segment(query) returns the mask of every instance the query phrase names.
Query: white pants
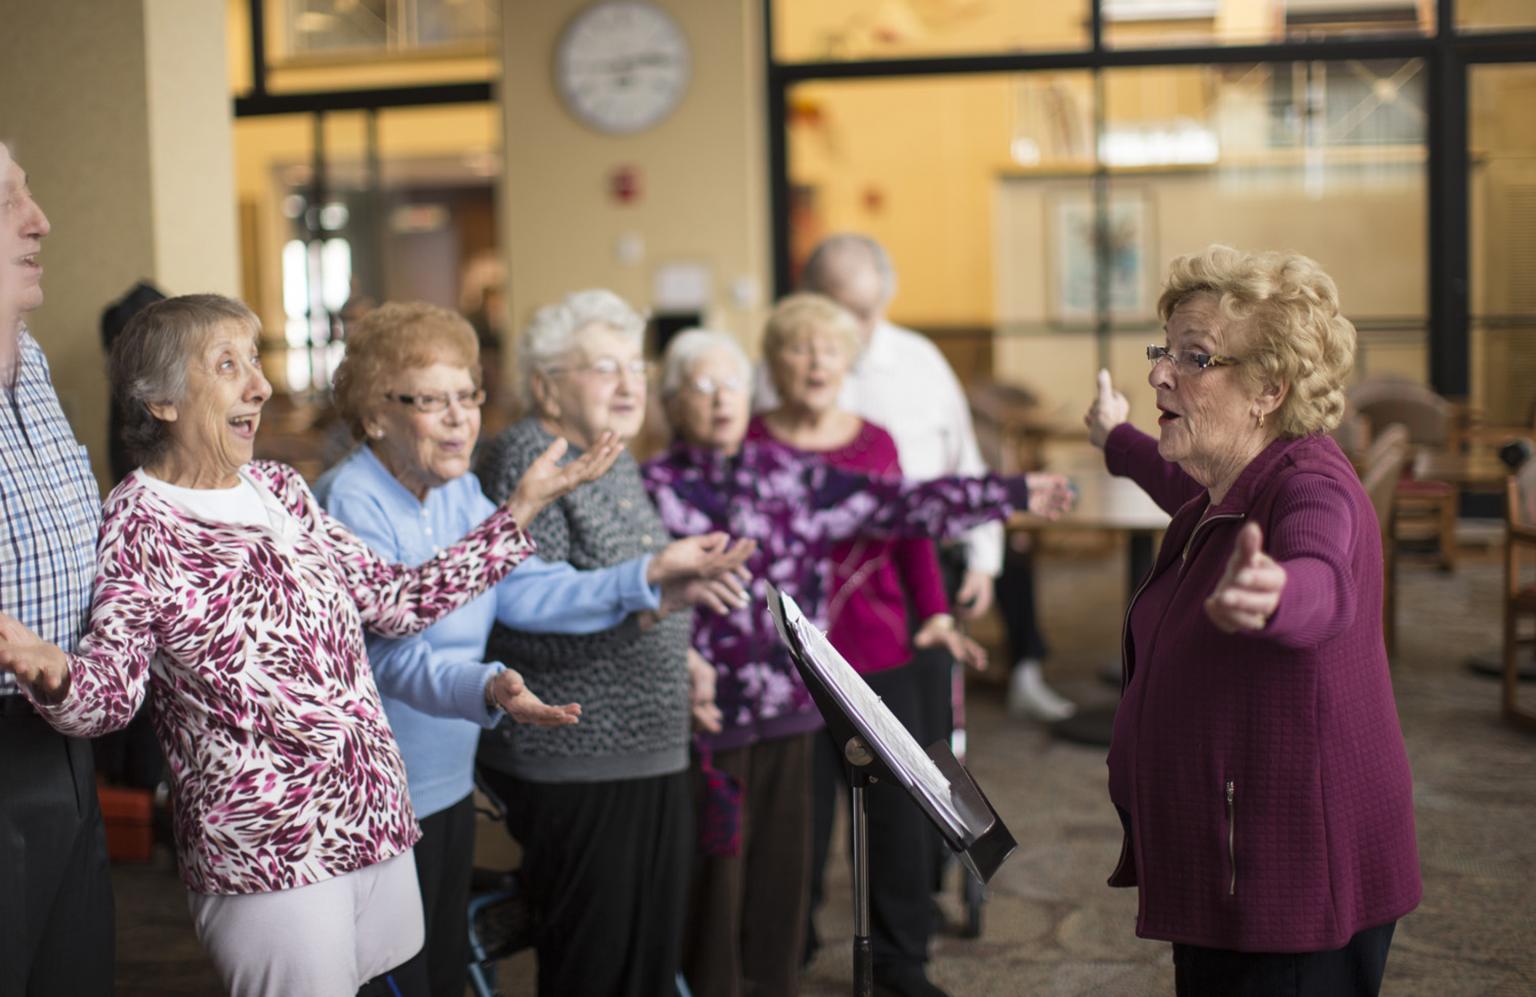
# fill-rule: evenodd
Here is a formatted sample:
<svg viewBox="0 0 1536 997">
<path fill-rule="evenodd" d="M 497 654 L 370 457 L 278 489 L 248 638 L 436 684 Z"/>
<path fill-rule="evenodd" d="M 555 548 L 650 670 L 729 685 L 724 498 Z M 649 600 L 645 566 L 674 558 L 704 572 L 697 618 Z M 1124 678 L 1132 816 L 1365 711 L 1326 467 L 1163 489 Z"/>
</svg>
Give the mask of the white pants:
<svg viewBox="0 0 1536 997">
<path fill-rule="evenodd" d="M 363 983 L 407 961 L 423 947 L 423 914 L 413 854 L 409 851 L 383 862 L 324 881 L 284 891 L 232 896 L 206 895 L 189 891 L 189 905 L 198 938 L 212 959 L 231 997 L 353 997 Z"/>
</svg>

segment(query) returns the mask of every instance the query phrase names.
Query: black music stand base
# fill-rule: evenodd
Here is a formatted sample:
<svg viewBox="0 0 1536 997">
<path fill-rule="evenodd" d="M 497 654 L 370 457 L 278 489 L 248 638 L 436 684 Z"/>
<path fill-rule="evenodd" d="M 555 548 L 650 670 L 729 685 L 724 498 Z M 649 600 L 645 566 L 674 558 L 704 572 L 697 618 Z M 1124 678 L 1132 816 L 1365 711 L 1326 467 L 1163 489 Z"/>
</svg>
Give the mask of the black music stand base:
<svg viewBox="0 0 1536 997">
<path fill-rule="evenodd" d="M 873 961 L 870 937 L 870 916 L 867 827 L 864 803 L 865 790 L 872 780 L 862 768 L 856 765 L 850 765 L 850 812 L 852 836 L 853 902 L 854 923 L 853 940 L 853 963 L 854 997 L 874 997 Z"/>
</svg>

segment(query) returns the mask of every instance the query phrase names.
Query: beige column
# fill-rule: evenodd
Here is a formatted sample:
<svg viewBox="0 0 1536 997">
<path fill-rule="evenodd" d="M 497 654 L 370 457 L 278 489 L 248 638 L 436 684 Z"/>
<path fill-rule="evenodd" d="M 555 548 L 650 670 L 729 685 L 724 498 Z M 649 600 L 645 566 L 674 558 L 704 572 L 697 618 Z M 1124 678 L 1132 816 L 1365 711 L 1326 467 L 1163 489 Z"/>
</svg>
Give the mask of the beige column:
<svg viewBox="0 0 1536 997">
<path fill-rule="evenodd" d="M 90 448 L 99 476 L 106 472 L 105 436 L 108 400 L 98 326 L 102 309 L 142 277 L 172 294 L 205 291 L 236 294 L 239 288 L 238 246 L 232 160 L 231 105 L 226 67 L 225 5 L 207 0 L 74 0 L 70 3 L 0 0 L 0 138 L 9 141 L 54 229 L 43 250 L 45 304 L 28 322 L 49 356 L 59 394 L 79 438 Z"/>
</svg>

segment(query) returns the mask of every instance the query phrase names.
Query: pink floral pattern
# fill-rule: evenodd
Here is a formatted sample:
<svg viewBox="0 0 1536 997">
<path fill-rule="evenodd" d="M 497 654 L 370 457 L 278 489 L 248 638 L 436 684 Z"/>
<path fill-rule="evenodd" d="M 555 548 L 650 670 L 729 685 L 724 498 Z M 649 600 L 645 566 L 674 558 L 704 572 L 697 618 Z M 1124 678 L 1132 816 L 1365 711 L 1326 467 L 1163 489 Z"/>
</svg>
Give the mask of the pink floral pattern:
<svg viewBox="0 0 1536 997">
<path fill-rule="evenodd" d="M 71 691 L 62 703 L 40 709 L 54 726 L 71 735 L 94 736 L 126 725 L 152 684 L 154 725 L 171 771 L 177 840 L 184 882 L 202 894 L 240 894 L 293 888 L 362 868 L 403 852 L 421 836 L 406 791 L 405 772 L 367 664 L 362 628 L 391 636 L 415 634 L 492 585 L 533 551 L 533 544 L 508 514 L 498 511 L 454 546 L 414 569 L 386 562 L 321 509 L 299 475 L 286 465 L 255 461 L 246 469 L 295 519 L 291 531 L 209 523 L 193 517 L 131 477 L 113 491 L 105 506 L 90 631 L 70 658 Z"/>
</svg>

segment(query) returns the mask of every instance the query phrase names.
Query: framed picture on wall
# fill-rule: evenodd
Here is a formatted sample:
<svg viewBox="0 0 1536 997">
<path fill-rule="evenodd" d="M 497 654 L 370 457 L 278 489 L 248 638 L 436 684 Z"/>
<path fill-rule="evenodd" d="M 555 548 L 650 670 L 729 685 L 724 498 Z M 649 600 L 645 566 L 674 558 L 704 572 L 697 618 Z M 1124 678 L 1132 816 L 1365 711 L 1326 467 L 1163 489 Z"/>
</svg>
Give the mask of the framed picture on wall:
<svg viewBox="0 0 1536 997">
<path fill-rule="evenodd" d="M 1095 251 L 1095 201 L 1090 191 L 1063 193 L 1052 201 L 1048 216 L 1047 257 L 1051 266 L 1051 314 L 1058 323 L 1075 325 L 1092 324 L 1097 318 L 1098 261 Z M 1144 192 L 1136 190 L 1112 190 L 1107 205 L 1107 249 L 1103 263 L 1107 267 L 1110 321 L 1115 322 L 1151 319 L 1155 304 L 1151 282 L 1158 262 L 1150 258 L 1154 245 L 1151 202 Z"/>
</svg>

